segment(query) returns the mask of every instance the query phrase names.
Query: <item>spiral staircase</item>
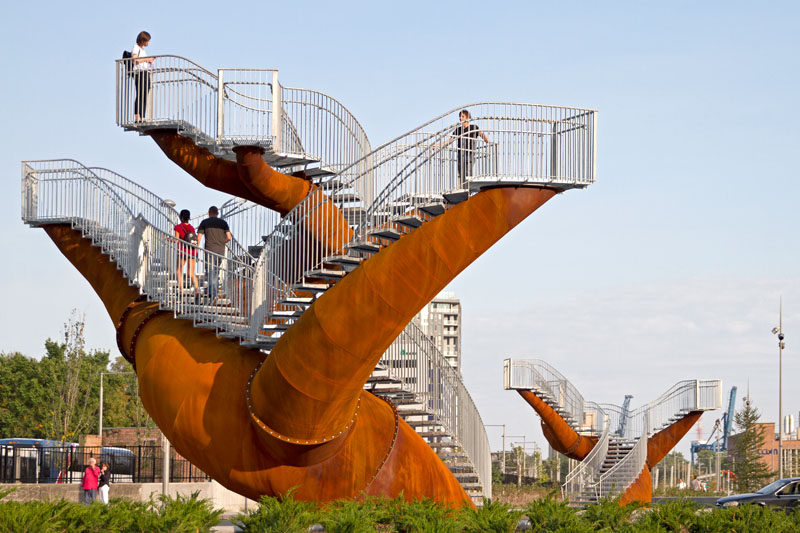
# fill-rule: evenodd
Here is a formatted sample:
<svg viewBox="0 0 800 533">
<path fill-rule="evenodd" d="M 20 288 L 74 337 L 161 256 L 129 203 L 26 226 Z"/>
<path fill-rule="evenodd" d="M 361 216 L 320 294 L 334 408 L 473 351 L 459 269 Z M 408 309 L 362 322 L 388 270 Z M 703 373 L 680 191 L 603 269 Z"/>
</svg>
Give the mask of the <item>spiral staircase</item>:
<svg viewBox="0 0 800 533">
<path fill-rule="evenodd" d="M 507 359 L 504 363 L 504 385 L 507 390 L 529 390 L 550 407 L 579 435 L 596 438 L 596 443 L 575 469 L 569 473 L 562 487 L 562 494 L 573 506 L 580 507 L 595 503 L 600 499 L 622 495 L 636 482 L 645 467 L 648 456 L 648 439 L 692 413 L 722 408 L 722 380 L 697 379 L 680 381 L 655 400 L 633 411 L 611 404 L 599 404 L 585 400 L 572 383 L 550 365 L 540 359 Z"/>
<path fill-rule="evenodd" d="M 468 153 L 474 162 L 468 175 L 460 175 L 456 167 L 461 153 L 452 136 L 458 107 L 373 150 L 359 122 L 336 100 L 319 92 L 280 86 L 277 70 L 219 69 L 215 73 L 178 56 L 156 56 L 150 72 L 152 88 L 144 117 L 135 117 L 132 112 L 135 90 L 129 60 L 117 60 L 116 124 L 129 131 L 174 130 L 216 156 L 232 160 L 235 146 L 260 146 L 265 162 L 285 172 L 312 180 L 318 187 L 285 216 L 234 197 L 223 203 L 222 216 L 228 220 L 235 237 L 224 257 L 206 252 L 196 254 L 201 285 L 220 283 L 220 296 L 213 301 L 205 296 L 195 299 L 189 284 L 175 277 L 174 266 L 188 245 L 171 237 L 178 216 L 168 202 L 111 170 L 87 167 L 73 160 L 27 161 L 22 163 L 22 218 L 29 226 L 69 223 L 111 258 L 142 296 L 194 324 L 268 354 L 277 341 L 319 297 L 368 259 L 487 186 L 546 187 L 561 190 L 586 187 L 594 181 L 596 112 L 582 109 L 507 103 L 480 103 L 467 106 L 476 125 L 491 138 Z M 391 401 L 406 421 L 429 443 L 475 500 L 491 496 L 491 465 L 488 439 L 478 412 L 458 373 L 450 367 L 433 343 L 412 320 L 385 353 L 364 388 Z M 219 279 L 207 280 L 205 262 L 214 259 L 222 266 Z"/>
</svg>

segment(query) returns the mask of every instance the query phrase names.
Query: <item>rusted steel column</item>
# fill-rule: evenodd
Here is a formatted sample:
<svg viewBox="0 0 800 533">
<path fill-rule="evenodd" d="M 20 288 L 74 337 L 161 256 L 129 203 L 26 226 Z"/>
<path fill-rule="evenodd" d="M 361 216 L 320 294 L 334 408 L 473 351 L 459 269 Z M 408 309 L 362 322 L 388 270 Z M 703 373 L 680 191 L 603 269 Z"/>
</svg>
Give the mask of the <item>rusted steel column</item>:
<svg viewBox="0 0 800 533">
<path fill-rule="evenodd" d="M 530 404 L 541 418 L 542 429 L 545 437 L 555 450 L 573 459 L 582 460 L 591 450 L 599 438 L 595 436 L 582 436 L 569 426 L 559 414 L 530 390 L 518 390 L 517 392 Z"/>
<path fill-rule="evenodd" d="M 255 377 L 252 387 L 252 403 L 255 415 L 273 432 L 285 438 L 315 441 L 332 438 L 346 430 L 356 414 L 362 387 L 383 353 L 416 313 L 458 274 L 511 229 L 555 194 L 553 190 L 538 188 L 499 188 L 481 192 L 420 227 L 369 259 L 320 297 L 280 339 Z"/>
</svg>

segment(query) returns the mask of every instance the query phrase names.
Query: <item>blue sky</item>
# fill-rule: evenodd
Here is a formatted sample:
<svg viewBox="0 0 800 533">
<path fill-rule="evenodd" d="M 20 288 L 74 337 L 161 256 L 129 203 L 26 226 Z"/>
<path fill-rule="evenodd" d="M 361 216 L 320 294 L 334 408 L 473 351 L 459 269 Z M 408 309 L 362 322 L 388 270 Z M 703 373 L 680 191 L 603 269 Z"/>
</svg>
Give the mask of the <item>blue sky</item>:
<svg viewBox="0 0 800 533">
<path fill-rule="evenodd" d="M 374 146 L 397 136 L 449 109 L 475 101 L 515 101 L 599 109 L 598 182 L 584 191 L 570 191 L 548 203 L 453 282 L 450 288 L 462 298 L 464 316 L 463 375 L 486 424 L 508 424 L 508 434 L 526 434 L 544 444 L 535 414 L 513 393 L 501 390 L 502 360 L 507 357 L 542 357 L 558 368 L 591 400 L 620 402 L 625 394 L 634 394 L 634 406 L 649 401 L 681 378 L 718 377 L 743 392 L 749 382 L 753 400 L 769 421 L 777 415 L 777 346 L 770 330 L 777 322 L 778 298 L 783 295 L 787 348 L 784 354 L 784 409 L 797 415 L 800 408 L 800 364 L 794 338 L 800 339 L 800 226 L 797 146 L 800 142 L 798 4 L 727 2 L 406 2 L 402 4 L 330 2 L 237 2 L 233 8 L 220 2 L 140 2 L 123 4 L 99 2 L 17 2 L 6 8 L 0 26 L 4 46 L 0 162 L 5 177 L 1 197 L 6 259 L 0 263 L 1 289 L 9 302 L 0 321 L 0 351 L 42 355 L 44 338 L 57 336 L 72 307 L 87 313 L 88 346 L 115 351 L 114 330 L 97 297 L 40 230 L 26 229 L 19 217 L 19 163 L 21 159 L 73 158 L 93 166 L 106 166 L 198 211 L 221 196 L 201 187 L 166 159 L 151 141 L 114 126 L 114 62 L 144 28 L 154 35 L 148 52 L 182 55 L 206 67 L 279 68 L 282 83 L 322 91 L 340 100 L 363 124 Z M 719 412 L 702 418 L 707 434 Z M 494 446 L 500 447 L 496 430 L 490 429 Z"/>
</svg>

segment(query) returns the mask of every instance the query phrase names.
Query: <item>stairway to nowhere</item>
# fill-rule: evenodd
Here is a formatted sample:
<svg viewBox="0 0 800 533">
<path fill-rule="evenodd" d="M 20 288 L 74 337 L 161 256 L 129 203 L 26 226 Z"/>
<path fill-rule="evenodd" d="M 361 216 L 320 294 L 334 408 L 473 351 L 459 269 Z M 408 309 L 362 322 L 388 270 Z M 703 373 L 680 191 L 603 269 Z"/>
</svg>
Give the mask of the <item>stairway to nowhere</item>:
<svg viewBox="0 0 800 533">
<path fill-rule="evenodd" d="M 567 425 L 580 435 L 595 437 L 597 441 L 589 452 L 568 475 L 562 487 L 562 494 L 573 506 L 580 507 L 595 503 L 601 498 L 615 497 L 626 493 L 641 476 L 646 464 L 649 439 L 691 414 L 720 408 L 722 401 L 722 380 L 697 379 L 680 381 L 659 397 L 644 406 L 632 411 L 612 404 L 601 404 L 585 401 L 575 387 L 561 374 L 541 359 L 507 359 L 504 363 L 505 389 L 530 391 L 555 411 Z"/>
</svg>

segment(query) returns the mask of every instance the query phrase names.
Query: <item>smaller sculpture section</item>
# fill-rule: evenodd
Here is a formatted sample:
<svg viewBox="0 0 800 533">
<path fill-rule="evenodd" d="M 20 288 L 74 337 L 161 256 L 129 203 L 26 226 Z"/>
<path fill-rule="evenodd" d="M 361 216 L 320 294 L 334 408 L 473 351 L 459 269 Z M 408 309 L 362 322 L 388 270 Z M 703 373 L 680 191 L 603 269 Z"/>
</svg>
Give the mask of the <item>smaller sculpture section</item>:
<svg viewBox="0 0 800 533">
<path fill-rule="evenodd" d="M 722 402 L 722 380 L 686 380 L 677 383 L 657 399 L 631 412 L 626 403 L 623 407 L 586 401 L 573 385 L 560 373 L 544 361 L 536 359 L 507 359 L 504 363 L 504 385 L 507 390 L 516 390 L 540 416 L 544 436 L 555 450 L 582 463 L 568 475 L 562 489 L 563 495 L 575 505 L 581 506 L 597 502 L 600 498 L 620 496 L 621 505 L 633 501 L 651 502 L 652 497 L 651 471 L 683 437 L 706 410 L 720 409 Z"/>
</svg>

